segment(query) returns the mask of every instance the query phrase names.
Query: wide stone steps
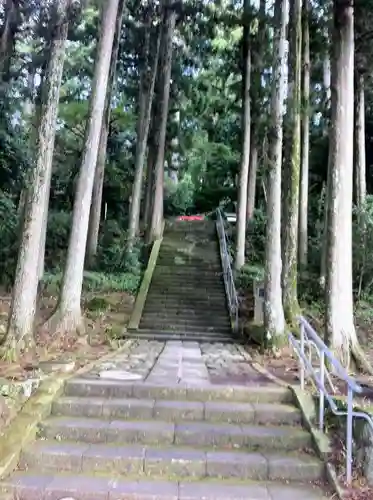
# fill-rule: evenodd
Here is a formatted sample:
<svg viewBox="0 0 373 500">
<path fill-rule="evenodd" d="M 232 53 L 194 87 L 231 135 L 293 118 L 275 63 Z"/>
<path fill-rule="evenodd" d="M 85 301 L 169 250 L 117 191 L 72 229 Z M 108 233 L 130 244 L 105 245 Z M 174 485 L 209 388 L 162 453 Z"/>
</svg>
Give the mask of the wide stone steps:
<svg viewBox="0 0 373 500">
<path fill-rule="evenodd" d="M 108 420 L 119 419 L 135 419 L 175 421 L 200 421 L 237 423 L 261 425 L 275 425 L 292 426 L 301 424 L 301 412 L 292 405 L 277 403 L 241 403 L 235 402 L 234 408 L 230 402 L 168 400 L 154 399 L 122 398 L 107 398 L 92 397 L 88 398 L 64 396 L 55 401 L 52 407 L 52 414 L 56 416 L 90 417 Z"/>
<path fill-rule="evenodd" d="M 211 326 L 204 324 L 192 324 L 185 322 L 176 321 L 170 322 L 172 321 L 156 320 L 158 321 L 147 320 L 145 315 L 144 318 L 140 323 L 140 329 L 160 331 L 161 332 L 166 332 L 168 331 L 178 333 L 192 334 L 197 332 L 201 333 L 222 334 L 229 336 L 231 333 L 231 327 L 229 324 L 225 325 L 219 325 Z"/>
<path fill-rule="evenodd" d="M 129 330 L 125 333 L 127 338 L 135 338 L 141 340 L 148 340 L 167 341 L 171 339 L 175 341 L 211 343 L 241 343 L 243 339 L 232 334 L 228 335 L 204 332 L 198 332 L 196 331 L 192 333 L 188 332 L 180 332 L 173 330 L 165 330 L 163 331 L 154 329 L 150 330 L 138 329 L 133 331 Z"/>
<path fill-rule="evenodd" d="M 213 478 L 266 481 L 273 481 L 280 480 L 317 481 L 323 474 L 323 466 L 318 460 L 308 455 L 298 452 L 285 458 L 275 454 L 248 453 L 236 451 L 212 450 L 208 451 L 179 447 L 157 447 L 134 445 L 125 446 L 116 444 L 110 445 L 78 443 L 74 442 L 60 442 L 57 447 L 55 441 L 40 441 L 31 449 L 25 451 L 21 457 L 20 468 L 26 470 L 33 468 L 37 468 L 46 472 L 66 472 L 73 471 L 79 473 L 109 473 L 113 475 L 132 475 L 153 477 L 178 478 L 191 477 L 195 479 Z"/>
<path fill-rule="evenodd" d="M 39 424 L 38 440 L 22 452 L 18 471 L 2 483 L 2 491 L 7 494 L 7 500 L 60 500 L 67 497 L 76 500 L 171 500 L 294 500 L 327 500 L 319 486 L 324 477 L 324 465 L 309 451 L 312 446 L 311 435 L 301 428 L 301 413 L 292 404 L 292 395 L 288 389 L 274 385 L 228 386 L 213 385 L 205 381 L 161 384 L 161 373 L 170 363 L 174 365 L 174 350 L 163 351 L 160 358 L 164 360 L 151 371 L 149 378 L 154 377 L 154 382 L 129 382 L 88 377 L 84 376 L 67 381 L 63 395 L 53 403 L 51 416 Z M 184 358 L 192 360 L 192 352 L 183 351 Z"/>
<path fill-rule="evenodd" d="M 289 485 L 281 483 L 245 482 L 241 484 L 218 481 L 184 481 L 135 479 L 119 477 L 109 474 L 103 477 L 95 477 L 91 475 L 83 475 L 67 473 L 53 476 L 49 473 L 25 473 L 21 472 L 16 474 L 4 485 L 3 490 L 12 493 L 12 497 L 7 496 L 6 500 L 12 499 L 17 500 L 58 500 L 67 497 L 77 500 L 293 500 L 327 500 L 318 488 L 306 487 L 302 484 Z"/>
<path fill-rule="evenodd" d="M 160 310 L 152 312 L 147 309 L 145 309 L 143 313 L 143 319 L 147 321 L 152 321 L 152 324 L 157 321 L 166 322 L 172 324 L 177 324 L 179 323 L 192 325 L 197 326 L 199 325 L 209 327 L 230 326 L 230 322 L 226 315 L 212 315 L 208 318 L 204 315 L 198 315 L 196 314 L 192 315 L 186 314 L 182 311 L 173 313 L 171 314 L 164 310 Z"/>
</svg>

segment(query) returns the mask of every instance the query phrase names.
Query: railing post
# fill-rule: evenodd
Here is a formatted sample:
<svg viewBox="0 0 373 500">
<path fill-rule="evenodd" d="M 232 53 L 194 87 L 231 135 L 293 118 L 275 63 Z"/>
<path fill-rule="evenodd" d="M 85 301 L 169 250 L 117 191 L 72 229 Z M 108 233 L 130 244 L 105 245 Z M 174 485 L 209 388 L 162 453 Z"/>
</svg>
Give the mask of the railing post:
<svg viewBox="0 0 373 500">
<path fill-rule="evenodd" d="M 300 321 L 300 346 L 302 355 L 306 354 L 305 353 L 305 328 L 303 323 L 301 319 Z M 300 381 L 301 389 L 304 390 L 305 386 L 305 368 L 304 363 L 302 358 L 301 357 L 299 361 L 300 363 L 300 367 L 299 365 L 300 373 Z"/>
<path fill-rule="evenodd" d="M 349 386 L 348 390 L 347 405 L 347 424 L 346 447 L 346 479 L 347 485 L 350 485 L 352 480 L 352 452 L 353 430 L 353 391 Z"/>
<path fill-rule="evenodd" d="M 325 383 L 325 353 L 322 351 L 320 355 L 320 378 L 322 386 L 322 389 L 319 390 L 319 428 L 322 432 L 324 429 L 324 423 L 325 401 L 324 391 Z"/>
</svg>

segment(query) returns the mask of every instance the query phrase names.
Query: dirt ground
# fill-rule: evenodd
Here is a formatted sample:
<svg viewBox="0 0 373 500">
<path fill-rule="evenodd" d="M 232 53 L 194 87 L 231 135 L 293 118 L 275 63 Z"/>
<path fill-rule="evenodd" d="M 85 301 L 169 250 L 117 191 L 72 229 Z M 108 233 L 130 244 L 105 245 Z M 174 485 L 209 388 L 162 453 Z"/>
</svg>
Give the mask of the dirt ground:
<svg viewBox="0 0 373 500">
<path fill-rule="evenodd" d="M 14 389 L 23 381 L 40 378 L 41 373 L 51 364 L 66 363 L 73 364 L 78 368 L 118 348 L 122 340 L 122 336 L 133 308 L 134 297 L 125 293 L 96 294 L 91 293 L 84 296 L 83 307 L 86 330 L 86 335 L 79 337 L 70 337 L 65 335 L 52 338 L 40 327 L 51 315 L 56 305 L 56 298 L 49 296 L 42 297 L 39 303 L 39 309 L 36 319 L 36 351 L 31 355 L 25 356 L 16 363 L 10 363 L 0 359 L 0 432 L 9 423 L 25 400 Z M 0 290 L 0 335 L 5 335 L 11 299 L 11 296 Z"/>
</svg>

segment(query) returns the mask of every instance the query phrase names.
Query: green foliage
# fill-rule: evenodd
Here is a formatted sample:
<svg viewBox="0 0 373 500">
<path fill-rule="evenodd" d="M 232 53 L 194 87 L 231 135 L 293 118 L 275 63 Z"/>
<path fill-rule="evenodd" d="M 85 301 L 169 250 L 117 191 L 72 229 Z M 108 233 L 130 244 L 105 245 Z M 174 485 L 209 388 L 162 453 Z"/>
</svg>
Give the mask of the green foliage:
<svg viewBox="0 0 373 500">
<path fill-rule="evenodd" d="M 113 274 L 93 271 L 85 271 L 84 273 L 83 290 L 91 292 L 120 292 L 135 293 L 139 286 L 141 277 L 132 273 L 117 273 Z M 63 274 L 60 272 L 55 273 L 46 273 L 42 281 L 43 287 L 48 293 L 57 294 L 61 286 Z"/>
<path fill-rule="evenodd" d="M 171 182 L 167 182 L 165 187 L 166 195 L 164 206 L 165 215 L 175 216 L 176 215 L 183 215 L 193 211 L 194 203 L 194 186 L 191 177 L 186 175 L 176 185 Z"/>
<path fill-rule="evenodd" d="M 1 283 L 7 286 L 10 286 L 13 280 L 16 264 L 18 245 L 17 236 L 19 224 L 19 219 L 16 207 L 10 196 L 1 191 L 0 192 L 0 239 L 1 243 L 0 248 L 0 269 Z"/>
<path fill-rule="evenodd" d="M 247 261 L 251 263 L 258 263 L 262 266 L 264 265 L 265 253 L 265 239 L 266 217 L 265 213 L 260 209 L 255 209 L 252 220 L 249 222 L 247 230 L 246 239 L 246 251 Z"/>
<path fill-rule="evenodd" d="M 264 267 L 258 265 L 254 265 L 246 264 L 241 269 L 236 277 L 236 281 L 239 288 L 243 289 L 247 289 L 252 288 L 254 282 L 259 282 L 264 280 Z"/>
</svg>

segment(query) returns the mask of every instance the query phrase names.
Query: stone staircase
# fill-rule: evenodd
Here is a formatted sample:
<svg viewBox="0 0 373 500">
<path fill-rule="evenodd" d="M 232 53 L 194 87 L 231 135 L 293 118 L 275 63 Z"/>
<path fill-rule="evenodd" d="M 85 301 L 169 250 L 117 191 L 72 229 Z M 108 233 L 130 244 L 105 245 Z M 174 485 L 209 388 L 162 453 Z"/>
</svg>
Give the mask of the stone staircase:
<svg viewBox="0 0 373 500">
<path fill-rule="evenodd" d="M 215 386 L 207 381 L 173 384 L 170 366 L 176 374 L 178 353 L 167 345 L 156 364 L 152 375 L 144 381 L 134 383 L 96 378 L 91 375 L 67 381 L 64 394 L 53 404 L 52 415 L 40 425 L 38 440 L 22 453 L 18 471 L 2 484 L 3 499 L 32 500 L 71 500 L 321 500 L 327 498 L 318 484 L 324 480 L 324 466 L 313 454 L 310 434 L 302 428 L 300 412 L 293 406 L 290 391 L 273 385 L 231 386 Z M 196 345 L 183 344 L 184 368 L 193 372 L 193 365 L 202 366 L 195 353 Z"/>
<path fill-rule="evenodd" d="M 138 330 L 130 332 L 127 335 L 147 339 L 167 340 L 174 339 L 207 342 L 228 342 L 237 341 L 233 336 L 228 313 L 218 245 L 214 221 L 207 220 L 191 222 L 183 221 L 168 222 L 165 231 L 160 251 Z"/>
</svg>

